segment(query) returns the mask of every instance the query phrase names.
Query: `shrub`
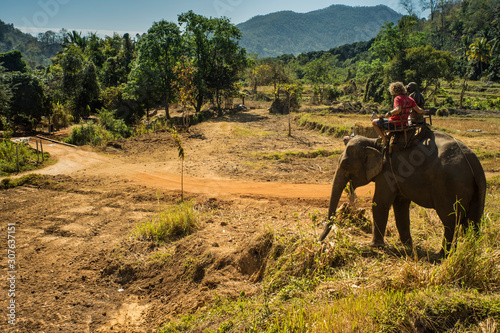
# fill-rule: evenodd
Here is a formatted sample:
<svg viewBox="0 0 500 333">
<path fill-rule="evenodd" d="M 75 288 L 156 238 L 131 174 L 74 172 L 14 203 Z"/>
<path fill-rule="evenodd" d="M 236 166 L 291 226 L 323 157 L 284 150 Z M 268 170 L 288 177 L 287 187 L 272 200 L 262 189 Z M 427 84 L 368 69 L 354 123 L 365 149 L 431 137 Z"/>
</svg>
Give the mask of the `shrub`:
<svg viewBox="0 0 500 333">
<path fill-rule="evenodd" d="M 64 142 L 72 144 L 79 146 L 89 144 L 95 146 L 102 145 L 107 141 L 113 139 L 113 135 L 109 132 L 100 126 L 92 123 L 82 124 L 79 126 L 73 128 L 71 133 L 69 137 L 64 140 Z"/>
<path fill-rule="evenodd" d="M 99 119 L 99 123 L 103 128 L 112 133 L 114 137 L 121 137 L 126 138 L 132 136 L 132 130 L 128 127 L 123 119 L 115 119 L 115 111 L 111 111 L 104 108 L 99 110 L 98 115 Z"/>
<path fill-rule="evenodd" d="M 55 129 L 57 130 L 63 128 L 65 128 L 69 126 L 73 120 L 73 116 L 66 110 L 64 106 L 60 104 L 56 104 L 54 107 L 54 111 L 52 115 L 52 125 L 53 123 Z"/>
<path fill-rule="evenodd" d="M 436 115 L 442 117 L 448 117 L 450 115 L 450 111 L 449 113 L 448 109 L 439 109 L 438 111 L 437 109 Z"/>
<path fill-rule="evenodd" d="M 342 93 L 341 91 L 334 87 L 328 87 L 326 91 L 326 100 L 330 102 L 334 101 L 339 99 Z"/>
</svg>

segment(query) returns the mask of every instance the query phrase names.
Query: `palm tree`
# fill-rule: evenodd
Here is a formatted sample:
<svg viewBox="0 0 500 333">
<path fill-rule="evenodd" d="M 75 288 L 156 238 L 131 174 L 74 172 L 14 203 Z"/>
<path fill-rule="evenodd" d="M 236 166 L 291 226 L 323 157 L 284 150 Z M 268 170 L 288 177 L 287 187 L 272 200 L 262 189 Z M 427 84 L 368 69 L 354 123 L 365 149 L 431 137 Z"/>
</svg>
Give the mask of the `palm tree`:
<svg viewBox="0 0 500 333">
<path fill-rule="evenodd" d="M 491 45 L 484 36 L 480 38 L 476 38 L 474 42 L 470 44 L 469 49 L 467 52 L 468 60 L 479 64 L 480 67 L 481 77 L 483 72 L 483 63 L 488 64 L 492 56 Z"/>
<path fill-rule="evenodd" d="M 83 51 L 85 50 L 87 43 L 87 38 L 82 36 L 81 32 L 78 32 L 74 30 L 71 32 L 67 33 L 65 37 L 64 38 L 64 45 L 73 44 L 77 45 Z"/>
</svg>

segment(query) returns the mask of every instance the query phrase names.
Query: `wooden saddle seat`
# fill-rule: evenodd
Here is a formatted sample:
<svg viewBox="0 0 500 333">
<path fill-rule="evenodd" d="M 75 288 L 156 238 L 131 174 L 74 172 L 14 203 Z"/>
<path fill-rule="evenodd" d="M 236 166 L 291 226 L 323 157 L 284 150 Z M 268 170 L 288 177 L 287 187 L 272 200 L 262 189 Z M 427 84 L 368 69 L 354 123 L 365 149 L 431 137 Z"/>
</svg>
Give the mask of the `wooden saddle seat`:
<svg viewBox="0 0 500 333">
<path fill-rule="evenodd" d="M 396 126 L 395 122 L 389 121 L 389 129 L 385 130 L 384 129 L 384 133 L 389 140 L 389 153 L 392 153 L 393 150 L 404 149 L 411 147 L 416 138 L 418 138 L 420 134 L 427 130 L 429 125 L 432 125 L 432 119 L 431 114 L 425 114 L 423 117 L 423 121 L 417 124 L 411 124 L 403 125 L 403 122 L 397 122 L 401 125 Z"/>
</svg>

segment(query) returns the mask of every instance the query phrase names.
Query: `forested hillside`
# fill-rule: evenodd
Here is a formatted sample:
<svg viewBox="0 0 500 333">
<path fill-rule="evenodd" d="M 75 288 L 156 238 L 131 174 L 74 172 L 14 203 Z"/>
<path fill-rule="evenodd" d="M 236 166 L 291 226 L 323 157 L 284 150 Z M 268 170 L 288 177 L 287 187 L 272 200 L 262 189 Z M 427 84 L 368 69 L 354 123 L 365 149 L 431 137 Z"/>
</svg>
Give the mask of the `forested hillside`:
<svg viewBox="0 0 500 333">
<path fill-rule="evenodd" d="M 297 13 L 289 11 L 284 11 L 256 17 L 237 26 L 242 32 L 241 45 L 246 48 L 249 53 L 257 53 L 261 57 L 278 56 L 284 54 L 297 54 L 311 51 L 326 50 L 337 46 L 360 41 L 366 41 L 374 38 L 384 22 L 396 22 L 401 18 L 400 14 L 383 5 L 372 7 L 353 7 L 342 5 L 333 5 L 327 8 L 307 13 Z"/>
<path fill-rule="evenodd" d="M 58 53 L 62 48 L 60 44 L 63 41 L 55 38 L 56 33 L 52 33 L 55 37 L 52 39 L 48 39 L 45 41 L 41 41 L 38 39 L 17 29 L 11 24 L 7 24 L 0 20 L 0 53 L 5 53 L 14 50 L 18 50 L 22 52 L 25 60 L 31 68 L 35 68 L 40 65 L 45 66 L 50 63 L 50 59 Z"/>
<path fill-rule="evenodd" d="M 29 130 L 34 128 L 43 120 L 61 127 L 92 115 L 98 115 L 102 120 L 102 126 L 122 136 L 130 135 L 130 131 L 125 125 L 137 126 L 149 110 L 164 108 L 168 119 L 170 105 L 197 112 L 212 106 L 221 114 L 226 101 L 236 97 L 248 96 L 255 100 L 268 100 L 294 95 L 292 106 L 298 106 L 303 92 L 307 95 L 303 101 L 321 104 L 342 98 L 370 103 L 388 104 L 391 99 L 387 91 L 388 84 L 393 81 L 416 82 L 435 107 L 480 108 L 497 108 L 500 102 L 494 95 L 481 101 L 464 98 L 468 80 L 478 80 L 498 82 L 500 78 L 500 4 L 496 0 L 444 1 L 434 9 L 428 19 L 406 14 L 397 23 L 385 22 L 375 37 L 367 41 L 342 45 L 326 51 L 315 51 L 298 55 L 284 54 L 274 58 L 247 57 L 248 51 L 241 46 L 242 32 L 227 19 L 209 19 L 191 12 L 180 15 L 178 22 L 155 22 L 148 32 L 141 36 L 117 35 L 102 38 L 93 33 L 85 36 L 75 31 L 56 34 L 49 32 L 39 35 L 38 39 L 22 34 L 11 25 L 2 24 L 2 39 L 5 51 L 18 45 L 18 50 L 0 54 L 4 69 L 0 68 L 0 114 L 4 128 Z M 31 51 L 41 57 L 52 47 L 62 49 L 45 67 L 35 68 Z M 459 99 L 446 96 L 442 89 L 442 81 L 454 86 Z M 258 86 L 272 86 L 273 92 L 264 97 Z M 321 38 L 321 31 L 309 32 L 310 40 Z M 326 11 L 318 11 L 310 14 L 320 18 Z M 285 11 L 279 15 L 296 15 Z M 381 10 L 387 10 L 385 6 L 376 6 Z"/>
</svg>

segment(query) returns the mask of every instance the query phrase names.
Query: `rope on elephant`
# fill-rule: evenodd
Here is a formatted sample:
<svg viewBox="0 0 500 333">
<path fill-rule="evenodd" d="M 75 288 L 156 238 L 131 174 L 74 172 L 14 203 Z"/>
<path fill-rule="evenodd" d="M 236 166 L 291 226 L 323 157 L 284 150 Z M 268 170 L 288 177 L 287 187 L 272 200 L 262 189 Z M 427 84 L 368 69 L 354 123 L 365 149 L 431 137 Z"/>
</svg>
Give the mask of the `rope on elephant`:
<svg viewBox="0 0 500 333">
<path fill-rule="evenodd" d="M 454 139 L 463 155 L 468 164 L 474 178 L 475 178 L 475 174 L 471 164 L 470 163 L 470 162 L 462 148 L 456 138 L 452 137 Z"/>
</svg>

